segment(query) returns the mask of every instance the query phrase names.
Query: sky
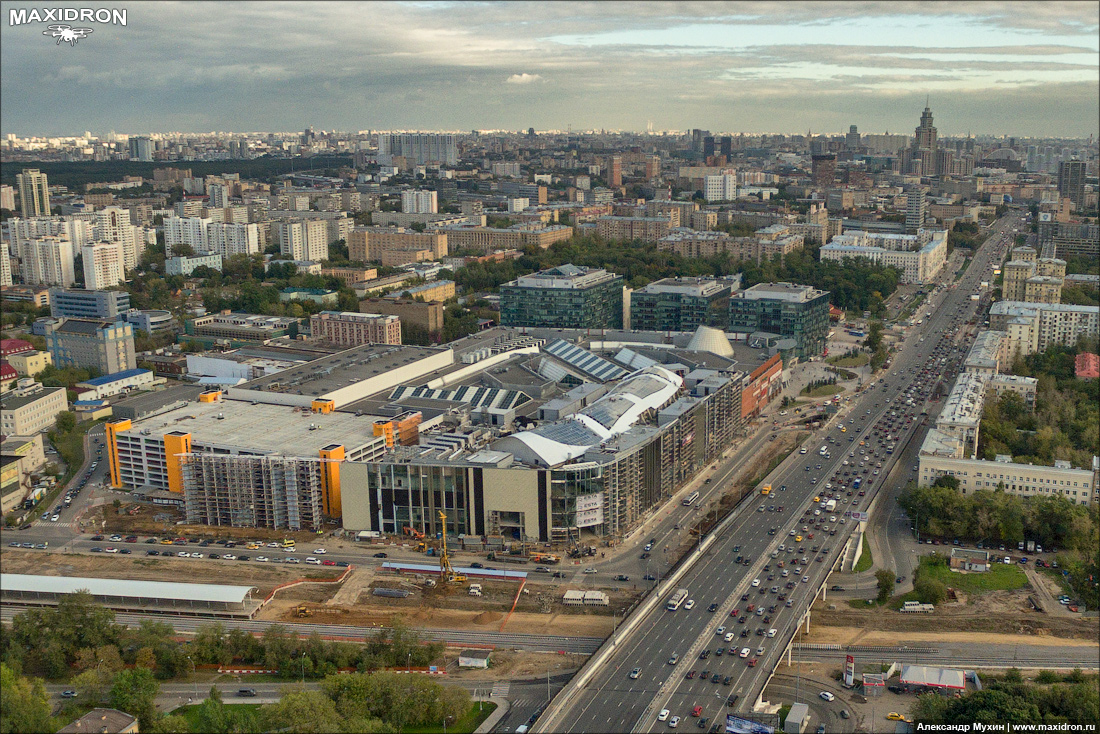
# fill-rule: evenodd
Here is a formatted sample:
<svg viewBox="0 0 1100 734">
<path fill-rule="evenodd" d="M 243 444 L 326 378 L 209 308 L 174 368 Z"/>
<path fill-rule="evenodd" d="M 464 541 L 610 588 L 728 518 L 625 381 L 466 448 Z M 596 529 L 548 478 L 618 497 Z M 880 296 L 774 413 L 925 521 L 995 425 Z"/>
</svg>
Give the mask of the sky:
<svg viewBox="0 0 1100 734">
<path fill-rule="evenodd" d="M 928 98 L 940 136 L 986 134 L 1031 137 L 1083 137 L 1100 132 L 1100 4 L 1093 2 L 779 2 L 144 2 L 65 5 L 56 0 L 48 4 L 0 2 L 0 133 L 23 136 L 169 132 L 332 130 L 637 130 L 707 129 L 716 132 L 774 133 L 843 132 L 854 123 L 862 133 L 911 133 Z M 93 32 L 73 45 L 55 37 L 44 22 L 11 25 L 11 11 L 38 7 L 126 8 L 127 25 L 72 22 Z"/>
</svg>

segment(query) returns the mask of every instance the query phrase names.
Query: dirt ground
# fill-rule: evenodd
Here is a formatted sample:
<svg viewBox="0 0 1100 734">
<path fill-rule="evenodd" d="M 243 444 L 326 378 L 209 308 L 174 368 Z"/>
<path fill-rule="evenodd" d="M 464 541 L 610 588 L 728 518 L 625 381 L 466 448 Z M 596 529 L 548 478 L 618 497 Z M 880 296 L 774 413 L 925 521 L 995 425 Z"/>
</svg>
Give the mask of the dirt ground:
<svg viewBox="0 0 1100 734">
<path fill-rule="evenodd" d="M 173 537 L 226 538 L 237 540 L 262 540 L 266 542 L 291 538 L 302 544 L 318 543 L 329 534 L 310 531 L 294 532 L 261 528 L 246 528 L 176 525 L 176 521 L 183 519 L 182 512 L 175 508 L 123 502 L 118 509 L 111 505 L 98 506 L 81 517 L 86 522 L 92 522 L 109 533 L 121 533 L 165 537 L 169 535 Z M 169 520 L 156 520 L 158 516 L 162 518 L 167 516 Z"/>
<path fill-rule="evenodd" d="M 1025 635 L 1029 644 L 1046 644 L 1048 638 L 1095 642 L 1100 636 L 1100 620 L 1093 618 L 1051 616 L 1033 611 L 1027 601 L 1028 590 L 994 591 L 976 597 L 969 603 L 949 603 L 938 605 L 933 614 L 906 614 L 878 609 L 863 611 L 832 603 L 815 605 L 811 623 L 812 634 L 815 620 L 820 627 L 861 629 L 868 634 L 878 632 L 889 633 L 893 640 L 902 635 L 927 633 L 938 638 L 954 633 L 960 633 L 971 639 L 978 633 L 1006 636 Z"/>
<path fill-rule="evenodd" d="M 302 578 L 324 579 L 338 577 L 335 571 L 307 571 L 266 564 L 225 562 L 202 559 L 193 560 L 179 558 L 165 559 L 135 555 L 146 548 L 137 543 L 134 556 L 68 554 L 33 552 L 5 551 L 0 556 L 5 573 L 164 581 L 171 580 L 199 583 L 255 586 L 259 590 L 253 596 L 262 600 L 277 585 Z M 297 590 L 330 587 L 322 590 L 330 596 L 338 590 L 338 584 L 310 584 L 292 588 L 299 594 L 315 592 Z"/>
<path fill-rule="evenodd" d="M 857 627 L 828 627 L 819 625 L 815 627 L 811 617 L 811 631 L 802 638 L 802 643 L 854 645 L 888 645 L 909 644 L 915 642 L 1013 644 L 1022 644 L 1072 647 L 1089 642 L 1081 639 L 1070 639 L 1045 635 L 1028 635 L 1025 640 L 1018 635 L 998 633 L 964 632 L 921 632 L 873 631 Z M 1094 639 L 1090 644 L 1096 644 Z"/>
<path fill-rule="evenodd" d="M 579 656 L 550 653 L 518 652 L 499 650 L 491 654 L 491 667 L 487 669 L 458 669 L 456 665 L 448 667 L 448 678 L 466 680 L 511 680 L 535 678 L 549 674 L 555 675 L 576 670 L 583 658 Z M 451 658 L 454 653 L 448 653 L 447 657 Z"/>
</svg>

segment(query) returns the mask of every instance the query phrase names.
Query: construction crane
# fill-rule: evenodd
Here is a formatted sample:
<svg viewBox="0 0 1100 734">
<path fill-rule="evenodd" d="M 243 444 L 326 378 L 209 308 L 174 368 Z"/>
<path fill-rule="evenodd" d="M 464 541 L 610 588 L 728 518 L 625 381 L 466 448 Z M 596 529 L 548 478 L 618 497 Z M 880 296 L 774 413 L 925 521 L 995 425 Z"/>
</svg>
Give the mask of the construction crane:
<svg viewBox="0 0 1100 734">
<path fill-rule="evenodd" d="M 466 576 L 456 573 L 451 565 L 447 548 L 446 539 L 446 524 L 447 516 L 443 511 L 438 512 L 442 530 L 440 535 L 441 539 L 440 554 L 440 579 L 444 582 L 466 582 Z"/>
</svg>

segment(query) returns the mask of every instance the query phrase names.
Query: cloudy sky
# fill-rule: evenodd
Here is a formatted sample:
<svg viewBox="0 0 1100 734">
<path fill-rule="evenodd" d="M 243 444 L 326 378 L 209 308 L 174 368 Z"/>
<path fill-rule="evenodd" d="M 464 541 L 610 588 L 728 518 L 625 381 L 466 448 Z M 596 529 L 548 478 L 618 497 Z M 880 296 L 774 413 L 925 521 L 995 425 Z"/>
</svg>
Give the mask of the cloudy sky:
<svg viewBox="0 0 1100 734">
<path fill-rule="evenodd" d="M 912 132 L 928 95 L 940 135 L 975 133 L 1086 137 L 1100 129 L 1098 6 L 1097 2 L 697 2 L 562 2 L 237 2 L 75 3 L 71 6 L 127 8 L 127 26 L 86 23 L 94 33 L 72 46 L 45 34 L 47 23 L 10 24 L 11 9 L 64 5 L 4 2 L 0 34 L 0 133 L 24 136 L 119 132 L 222 131 L 413 129 L 427 130 L 604 128 L 629 130 L 706 128 L 716 132 L 837 132 L 855 123 L 863 133 Z"/>
</svg>

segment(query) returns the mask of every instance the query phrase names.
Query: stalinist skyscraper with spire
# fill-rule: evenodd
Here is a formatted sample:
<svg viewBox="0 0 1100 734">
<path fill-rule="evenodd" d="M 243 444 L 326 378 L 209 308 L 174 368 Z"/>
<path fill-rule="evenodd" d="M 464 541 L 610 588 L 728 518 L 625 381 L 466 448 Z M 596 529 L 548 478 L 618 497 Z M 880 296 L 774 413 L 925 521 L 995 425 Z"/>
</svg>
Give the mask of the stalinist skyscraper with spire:
<svg viewBox="0 0 1100 734">
<path fill-rule="evenodd" d="M 927 102 L 921 116 L 919 125 L 915 130 L 911 159 L 911 173 L 923 176 L 934 176 L 940 173 L 937 169 L 937 130 L 933 124 L 933 117 Z"/>
</svg>

